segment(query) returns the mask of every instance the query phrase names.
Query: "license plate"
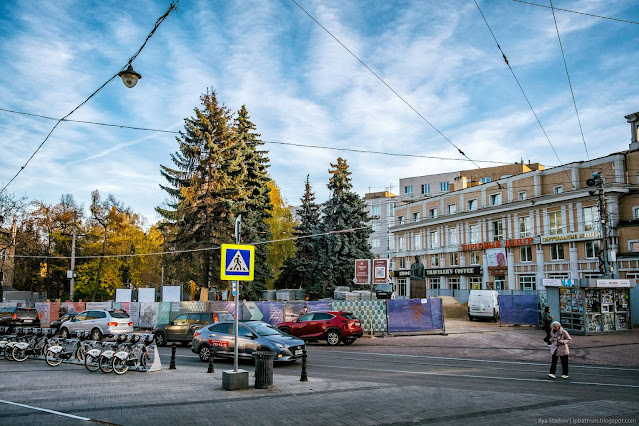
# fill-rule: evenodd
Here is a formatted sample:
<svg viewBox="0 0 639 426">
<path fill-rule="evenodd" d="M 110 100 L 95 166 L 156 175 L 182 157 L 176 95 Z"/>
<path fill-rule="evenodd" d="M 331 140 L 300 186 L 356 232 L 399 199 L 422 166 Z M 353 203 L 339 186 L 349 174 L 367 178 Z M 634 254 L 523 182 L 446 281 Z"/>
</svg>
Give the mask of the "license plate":
<svg viewBox="0 0 639 426">
<path fill-rule="evenodd" d="M 297 355 L 301 355 L 303 354 L 303 350 L 299 349 L 300 350 L 296 350 L 295 353 L 296 357 Z"/>
<path fill-rule="evenodd" d="M 356 322 L 355 325 L 355 326 L 359 326 L 357 327 L 361 326 L 360 322 Z"/>
</svg>

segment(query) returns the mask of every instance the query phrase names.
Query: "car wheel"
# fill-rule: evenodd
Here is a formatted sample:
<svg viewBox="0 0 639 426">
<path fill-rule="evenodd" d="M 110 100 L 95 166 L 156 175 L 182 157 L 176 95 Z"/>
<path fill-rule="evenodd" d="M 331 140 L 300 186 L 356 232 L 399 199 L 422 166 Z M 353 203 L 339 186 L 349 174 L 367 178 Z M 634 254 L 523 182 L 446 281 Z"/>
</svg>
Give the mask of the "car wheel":
<svg viewBox="0 0 639 426">
<path fill-rule="evenodd" d="M 198 351 L 199 357 L 202 362 L 208 362 L 210 359 L 211 355 L 211 351 L 209 347 L 205 345 L 200 346 L 200 347 Z"/>
<path fill-rule="evenodd" d="M 159 332 L 155 334 L 155 341 L 158 347 L 159 346 L 165 346 L 166 344 L 166 339 L 164 333 L 160 332 Z"/>
<path fill-rule="evenodd" d="M 469 321 L 471 321 L 472 322 L 474 318 L 470 314 L 468 315 Z"/>
<path fill-rule="evenodd" d="M 98 329 L 96 328 L 91 331 L 91 340 L 98 341 L 100 341 L 102 338 L 102 332 Z"/>
<path fill-rule="evenodd" d="M 355 337 L 348 337 L 350 338 L 345 338 L 343 339 L 343 343 L 346 345 L 350 345 L 354 343 L 356 339 Z"/>
<path fill-rule="evenodd" d="M 338 345 L 341 341 L 341 336 L 339 332 L 335 330 L 329 330 L 326 334 L 326 340 L 329 346 L 334 346 Z"/>
<path fill-rule="evenodd" d="M 59 333 L 60 337 L 64 339 L 67 339 L 69 336 L 69 332 L 67 328 L 62 328 Z"/>
</svg>

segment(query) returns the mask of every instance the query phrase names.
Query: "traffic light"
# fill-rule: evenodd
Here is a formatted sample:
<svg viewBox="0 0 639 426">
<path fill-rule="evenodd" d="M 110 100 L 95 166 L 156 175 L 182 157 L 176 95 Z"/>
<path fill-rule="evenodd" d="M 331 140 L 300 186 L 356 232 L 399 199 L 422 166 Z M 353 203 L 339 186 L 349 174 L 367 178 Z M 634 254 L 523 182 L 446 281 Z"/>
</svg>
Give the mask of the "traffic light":
<svg viewBox="0 0 639 426">
<path fill-rule="evenodd" d="M 600 187 L 603 183 L 603 181 L 601 177 L 599 172 L 596 172 L 592 173 L 591 178 L 587 179 L 586 182 L 587 186 L 592 187 L 596 186 Z M 596 193 L 596 190 L 589 190 L 589 194 L 593 197 Z"/>
</svg>

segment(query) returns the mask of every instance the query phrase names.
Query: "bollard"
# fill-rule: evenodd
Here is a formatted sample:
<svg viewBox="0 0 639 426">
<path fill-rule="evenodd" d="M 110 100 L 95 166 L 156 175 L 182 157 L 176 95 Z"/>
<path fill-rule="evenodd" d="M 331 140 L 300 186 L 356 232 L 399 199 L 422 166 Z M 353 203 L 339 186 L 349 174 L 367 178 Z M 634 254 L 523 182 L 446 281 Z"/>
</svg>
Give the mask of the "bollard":
<svg viewBox="0 0 639 426">
<path fill-rule="evenodd" d="M 170 365 L 169 369 L 176 369 L 175 362 L 176 350 L 176 346 L 175 341 L 172 346 L 172 352 L 171 356 Z"/>
<path fill-rule="evenodd" d="M 207 373 L 213 373 L 215 372 L 214 367 L 214 358 L 215 352 L 213 352 L 210 354 L 208 368 Z"/>
<path fill-rule="evenodd" d="M 307 353 L 306 348 L 303 349 L 302 362 L 302 369 L 300 381 L 304 382 L 308 381 L 307 374 L 307 370 L 306 366 L 307 362 Z"/>
</svg>

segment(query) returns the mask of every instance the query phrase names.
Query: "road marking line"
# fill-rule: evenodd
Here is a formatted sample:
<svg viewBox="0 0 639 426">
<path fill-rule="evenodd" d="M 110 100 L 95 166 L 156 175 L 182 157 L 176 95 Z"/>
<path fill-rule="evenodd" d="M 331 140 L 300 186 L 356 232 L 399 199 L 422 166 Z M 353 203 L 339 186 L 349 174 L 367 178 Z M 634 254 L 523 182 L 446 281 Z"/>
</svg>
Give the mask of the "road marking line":
<svg viewBox="0 0 639 426">
<path fill-rule="evenodd" d="M 404 357 L 417 358 L 436 359 L 449 360 L 466 361 L 492 363 L 513 364 L 522 365 L 546 365 L 545 363 L 537 362 L 521 362 L 513 361 L 491 360 L 467 358 L 441 357 L 420 355 L 398 354 L 375 353 L 365 352 L 330 350 L 316 350 L 319 352 L 326 354 L 335 353 L 356 355 L 354 354 L 371 355 L 376 355 L 388 357 Z M 611 367 L 580 365 L 571 364 L 571 368 L 603 369 L 606 370 L 635 371 L 639 371 L 639 369 L 633 368 Z"/>
<path fill-rule="evenodd" d="M 3 403 L 22 407 L 45 412 L 58 415 L 63 416 L 84 421 L 91 421 L 91 419 L 89 418 L 78 416 L 57 411 L 28 405 L 14 402 L 4 400 L 0 400 L 0 403 Z"/>
<path fill-rule="evenodd" d="M 331 368 L 344 369 L 372 371 L 391 373 L 400 373 L 422 375 L 426 375 L 450 377 L 459 377 L 476 378 L 502 380 L 523 381 L 542 382 L 550 382 L 553 380 L 547 379 L 534 379 L 520 378 L 502 377 L 486 376 L 474 375 L 454 374 L 410 371 L 366 368 L 350 367 L 343 367 L 330 365 L 314 364 L 312 366 L 319 366 Z M 631 385 L 615 384 L 599 383 L 579 382 L 571 381 L 566 383 L 585 385 L 607 386 L 612 387 L 618 387 L 639 388 L 639 385 Z"/>
</svg>

